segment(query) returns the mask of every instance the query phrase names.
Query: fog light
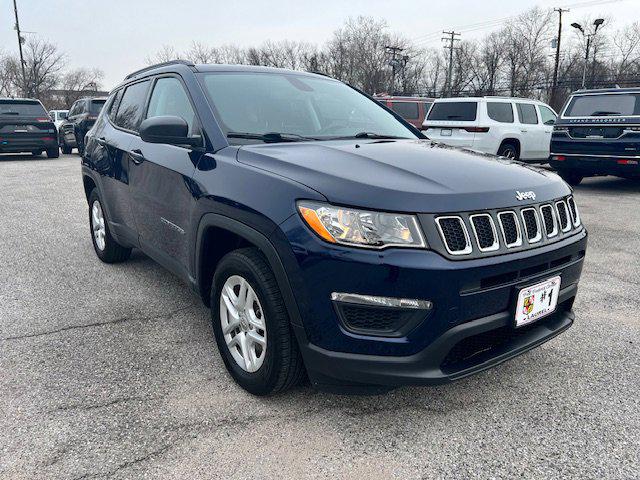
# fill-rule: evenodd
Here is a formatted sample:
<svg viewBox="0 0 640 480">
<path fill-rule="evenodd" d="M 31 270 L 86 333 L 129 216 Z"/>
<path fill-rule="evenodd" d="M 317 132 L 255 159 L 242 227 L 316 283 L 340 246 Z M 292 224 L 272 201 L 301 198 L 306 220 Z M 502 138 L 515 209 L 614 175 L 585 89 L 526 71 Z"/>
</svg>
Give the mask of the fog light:
<svg viewBox="0 0 640 480">
<path fill-rule="evenodd" d="M 333 292 L 330 297 L 333 301 L 363 305 L 387 307 L 412 309 L 421 310 L 431 310 L 433 307 L 433 302 L 426 300 L 401 298 L 385 297 Z"/>
</svg>

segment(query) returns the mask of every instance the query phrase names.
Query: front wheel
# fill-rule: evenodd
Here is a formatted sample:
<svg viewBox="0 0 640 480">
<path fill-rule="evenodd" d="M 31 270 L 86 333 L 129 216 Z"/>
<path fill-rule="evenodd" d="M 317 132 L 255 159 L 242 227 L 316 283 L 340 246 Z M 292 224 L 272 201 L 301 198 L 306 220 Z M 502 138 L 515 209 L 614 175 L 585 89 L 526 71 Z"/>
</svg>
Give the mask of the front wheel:
<svg viewBox="0 0 640 480">
<path fill-rule="evenodd" d="M 213 278 L 211 293 L 211 311 L 213 328 L 218 348 L 227 369 L 236 382 L 243 388 L 254 395 L 267 395 L 286 390 L 299 383 L 305 372 L 301 356 L 279 288 L 274 275 L 262 254 L 256 248 L 246 248 L 229 253 L 219 263 Z"/>
<path fill-rule="evenodd" d="M 110 232 L 106 216 L 97 189 L 94 188 L 89 197 L 89 219 L 92 242 L 96 253 L 100 260 L 106 263 L 117 263 L 122 262 L 128 259 L 131 253 L 131 249 L 123 247 L 115 241 Z"/>
<path fill-rule="evenodd" d="M 580 184 L 584 177 L 585 176 L 574 171 L 566 170 L 560 170 L 557 172 L 561 178 L 571 186 L 576 186 Z"/>
</svg>

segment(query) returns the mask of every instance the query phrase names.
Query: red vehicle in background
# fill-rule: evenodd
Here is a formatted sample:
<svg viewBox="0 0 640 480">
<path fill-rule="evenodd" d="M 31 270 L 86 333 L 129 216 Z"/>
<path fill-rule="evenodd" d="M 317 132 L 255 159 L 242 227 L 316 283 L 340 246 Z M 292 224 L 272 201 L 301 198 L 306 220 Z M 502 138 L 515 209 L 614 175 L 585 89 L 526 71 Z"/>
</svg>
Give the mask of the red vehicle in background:
<svg viewBox="0 0 640 480">
<path fill-rule="evenodd" d="M 434 100 L 433 98 L 423 97 L 399 96 L 377 96 L 375 99 L 398 114 L 418 129 L 422 129 L 422 124 Z"/>
</svg>

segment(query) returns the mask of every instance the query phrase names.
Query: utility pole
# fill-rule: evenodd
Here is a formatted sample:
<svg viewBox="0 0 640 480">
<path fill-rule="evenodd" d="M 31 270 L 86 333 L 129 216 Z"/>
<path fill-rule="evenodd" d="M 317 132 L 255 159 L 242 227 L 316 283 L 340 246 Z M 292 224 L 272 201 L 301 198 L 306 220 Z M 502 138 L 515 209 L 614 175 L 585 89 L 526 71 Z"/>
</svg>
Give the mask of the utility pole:
<svg viewBox="0 0 640 480">
<path fill-rule="evenodd" d="M 448 36 L 442 38 L 441 40 L 450 43 L 443 48 L 450 50 L 449 51 L 449 61 L 448 72 L 446 81 L 445 86 L 445 91 L 451 94 L 452 85 L 453 63 L 453 54 L 455 49 L 454 45 L 456 41 L 460 41 L 456 37 L 462 35 L 452 30 L 451 32 L 443 31 L 443 34 Z"/>
<path fill-rule="evenodd" d="M 567 9 L 557 8 L 553 11 L 558 12 L 559 16 L 558 32 L 556 49 L 554 69 L 553 79 L 552 86 L 551 99 L 550 104 L 556 108 L 557 93 L 558 75 L 560 56 L 561 46 L 562 24 L 562 14 L 570 11 Z"/>
<path fill-rule="evenodd" d="M 389 55 L 391 55 L 391 59 L 389 60 L 389 64 L 392 68 L 392 76 L 390 92 L 388 92 L 392 95 L 394 94 L 395 86 L 395 79 L 397 68 L 401 66 L 401 62 L 398 58 L 399 53 L 403 51 L 404 49 L 400 47 L 396 46 L 385 46 L 385 52 Z"/>
<path fill-rule="evenodd" d="M 23 85 L 22 86 L 23 91 L 22 94 L 26 97 L 26 80 L 25 63 L 23 55 L 22 44 L 24 40 L 21 35 L 17 7 L 17 0 L 13 0 L 14 7 L 15 21 L 15 29 L 17 33 L 18 39 L 19 51 L 20 59 L 22 74 Z"/>
</svg>

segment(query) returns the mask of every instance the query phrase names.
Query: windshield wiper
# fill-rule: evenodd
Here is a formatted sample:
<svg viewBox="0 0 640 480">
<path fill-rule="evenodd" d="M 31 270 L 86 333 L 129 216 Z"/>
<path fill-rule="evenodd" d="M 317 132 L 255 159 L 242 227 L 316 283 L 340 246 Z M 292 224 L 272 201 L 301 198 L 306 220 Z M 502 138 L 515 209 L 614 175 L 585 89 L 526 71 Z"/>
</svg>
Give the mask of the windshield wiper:
<svg viewBox="0 0 640 480">
<path fill-rule="evenodd" d="M 352 138 L 363 139 L 401 139 L 407 137 L 403 137 L 383 134 L 379 134 L 372 132 L 360 132 L 353 135 L 344 136 L 336 137 L 332 137 L 332 139 L 348 139 Z"/>
<path fill-rule="evenodd" d="M 236 138 L 262 140 L 266 143 L 285 142 L 307 141 L 312 140 L 317 140 L 316 138 L 310 137 L 306 137 L 301 135 L 290 133 L 269 132 L 264 134 L 245 132 L 228 132 L 226 136 L 229 138 Z"/>
<path fill-rule="evenodd" d="M 2 112 L 2 115 L 19 115 L 19 112 L 12 111 L 8 111 L 6 112 Z"/>
<path fill-rule="evenodd" d="M 613 115 L 611 116 L 621 115 L 621 113 L 620 112 L 608 111 L 597 111 L 592 113 L 592 116 L 606 116 Z"/>
</svg>

